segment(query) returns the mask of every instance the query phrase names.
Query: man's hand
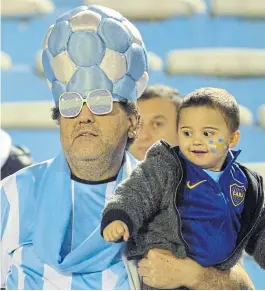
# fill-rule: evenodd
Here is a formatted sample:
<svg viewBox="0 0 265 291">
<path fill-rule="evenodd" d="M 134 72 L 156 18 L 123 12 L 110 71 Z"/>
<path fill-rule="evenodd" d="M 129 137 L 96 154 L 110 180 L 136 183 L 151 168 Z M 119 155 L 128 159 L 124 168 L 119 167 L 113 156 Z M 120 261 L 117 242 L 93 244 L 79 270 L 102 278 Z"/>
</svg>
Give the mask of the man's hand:
<svg viewBox="0 0 265 291">
<path fill-rule="evenodd" d="M 104 228 L 103 233 L 104 240 L 108 242 L 118 241 L 122 236 L 124 240 L 124 241 L 128 241 L 129 237 L 130 237 L 129 232 L 127 225 L 123 222 L 118 220 L 111 222 L 107 227 Z"/>
<path fill-rule="evenodd" d="M 181 259 L 176 258 L 171 252 L 167 250 L 157 249 L 151 249 L 148 253 L 146 258 L 142 259 L 138 264 L 139 268 L 138 269 L 139 275 L 143 277 L 143 282 L 148 285 L 155 288 L 160 289 L 175 289 L 179 287 L 184 286 L 189 287 L 187 283 L 199 276 L 199 273 L 202 267 L 198 264 L 189 258 Z"/>
<path fill-rule="evenodd" d="M 185 286 L 190 289 L 205 290 L 244 290 L 253 290 L 254 287 L 249 277 L 244 269 L 239 265 L 234 266 L 232 269 L 225 271 L 218 270 L 212 267 L 203 267 L 191 259 L 190 258 L 180 259 L 176 258 L 170 251 L 159 249 L 151 249 L 145 258 L 140 261 L 138 265 L 139 266 L 138 271 L 139 275 L 143 277 L 143 282 L 147 285 L 157 289 L 174 289 Z"/>
</svg>

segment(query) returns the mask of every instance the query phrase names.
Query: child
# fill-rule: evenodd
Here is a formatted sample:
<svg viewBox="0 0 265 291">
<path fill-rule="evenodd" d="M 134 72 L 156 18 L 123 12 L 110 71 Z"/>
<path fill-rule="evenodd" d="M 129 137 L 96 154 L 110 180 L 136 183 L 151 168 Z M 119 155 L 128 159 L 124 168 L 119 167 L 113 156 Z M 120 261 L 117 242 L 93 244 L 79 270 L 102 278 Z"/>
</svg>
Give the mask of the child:
<svg viewBox="0 0 265 291">
<path fill-rule="evenodd" d="M 203 266 L 214 266 L 221 269 L 231 268 L 239 259 L 244 248 L 251 254 L 260 265 L 265 269 L 265 214 L 262 178 L 236 161 L 240 151 L 234 151 L 230 149 L 236 146 L 240 138 L 239 125 L 239 107 L 234 97 L 224 90 L 213 88 L 203 88 L 194 91 L 184 98 L 180 106 L 177 117 L 178 147 L 170 147 L 166 142 L 161 141 L 153 145 L 149 150 L 144 161 L 140 162 L 129 178 L 119 185 L 103 212 L 101 230 L 105 241 L 111 241 L 128 240 L 128 259 L 138 259 L 142 257 L 152 248 L 158 248 L 170 250 L 179 258 L 190 257 Z"/>
</svg>

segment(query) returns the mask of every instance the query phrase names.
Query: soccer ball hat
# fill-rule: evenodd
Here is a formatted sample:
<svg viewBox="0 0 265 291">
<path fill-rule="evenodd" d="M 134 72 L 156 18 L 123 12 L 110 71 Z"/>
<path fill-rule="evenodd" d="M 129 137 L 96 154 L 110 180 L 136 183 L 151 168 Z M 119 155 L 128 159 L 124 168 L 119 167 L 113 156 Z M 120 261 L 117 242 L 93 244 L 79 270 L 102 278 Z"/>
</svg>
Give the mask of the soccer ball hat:
<svg viewBox="0 0 265 291">
<path fill-rule="evenodd" d="M 89 6 L 80 6 L 64 14 L 57 19 L 56 23 L 49 28 L 43 46 L 42 61 L 45 75 L 50 88 L 51 88 L 54 100 L 57 105 L 61 94 L 65 92 L 78 92 L 84 99 L 89 92 L 96 89 L 106 89 L 111 92 L 114 100 L 127 101 L 135 101 L 141 96 L 147 85 L 149 77 L 148 74 L 148 62 L 146 49 L 141 36 L 137 28 L 117 11 L 102 6 L 94 5 Z"/>
</svg>

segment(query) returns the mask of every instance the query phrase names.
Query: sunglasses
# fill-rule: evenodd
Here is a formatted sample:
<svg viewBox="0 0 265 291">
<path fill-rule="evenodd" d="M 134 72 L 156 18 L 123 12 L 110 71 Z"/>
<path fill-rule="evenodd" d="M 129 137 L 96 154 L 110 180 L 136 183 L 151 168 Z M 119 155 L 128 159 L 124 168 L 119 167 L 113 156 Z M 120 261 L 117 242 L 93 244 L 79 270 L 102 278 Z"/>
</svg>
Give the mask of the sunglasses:
<svg viewBox="0 0 265 291">
<path fill-rule="evenodd" d="M 59 110 L 61 115 L 67 118 L 70 118 L 78 116 L 82 109 L 84 103 L 86 103 L 89 109 L 93 114 L 98 115 L 103 115 L 107 114 L 111 112 L 113 108 L 113 99 L 112 95 L 108 90 L 104 89 L 97 89 L 89 92 L 86 98 L 83 98 L 79 93 L 75 92 L 66 92 L 62 94 L 59 98 Z"/>
</svg>

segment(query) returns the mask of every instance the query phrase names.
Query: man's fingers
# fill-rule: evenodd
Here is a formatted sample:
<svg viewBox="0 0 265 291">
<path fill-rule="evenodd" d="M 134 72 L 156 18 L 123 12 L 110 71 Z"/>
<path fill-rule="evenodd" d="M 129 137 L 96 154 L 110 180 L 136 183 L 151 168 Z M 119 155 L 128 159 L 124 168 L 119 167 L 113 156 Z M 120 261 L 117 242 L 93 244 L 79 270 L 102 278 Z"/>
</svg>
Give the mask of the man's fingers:
<svg viewBox="0 0 265 291">
<path fill-rule="evenodd" d="M 138 274 L 142 277 L 150 277 L 150 272 L 148 268 L 144 267 L 139 267 L 138 270 Z"/>
<path fill-rule="evenodd" d="M 150 266 L 150 261 L 146 258 L 141 259 L 138 263 L 138 267 L 142 267 L 149 268 Z"/>
<path fill-rule="evenodd" d="M 153 284 L 152 279 L 148 277 L 143 277 L 143 282 L 147 285 L 151 287 L 155 287 Z"/>
<path fill-rule="evenodd" d="M 166 255 L 171 255 L 172 257 L 172 252 L 168 250 L 162 249 L 158 249 L 157 248 L 149 250 L 147 254 L 147 258 L 151 259 L 163 257 Z"/>
</svg>

